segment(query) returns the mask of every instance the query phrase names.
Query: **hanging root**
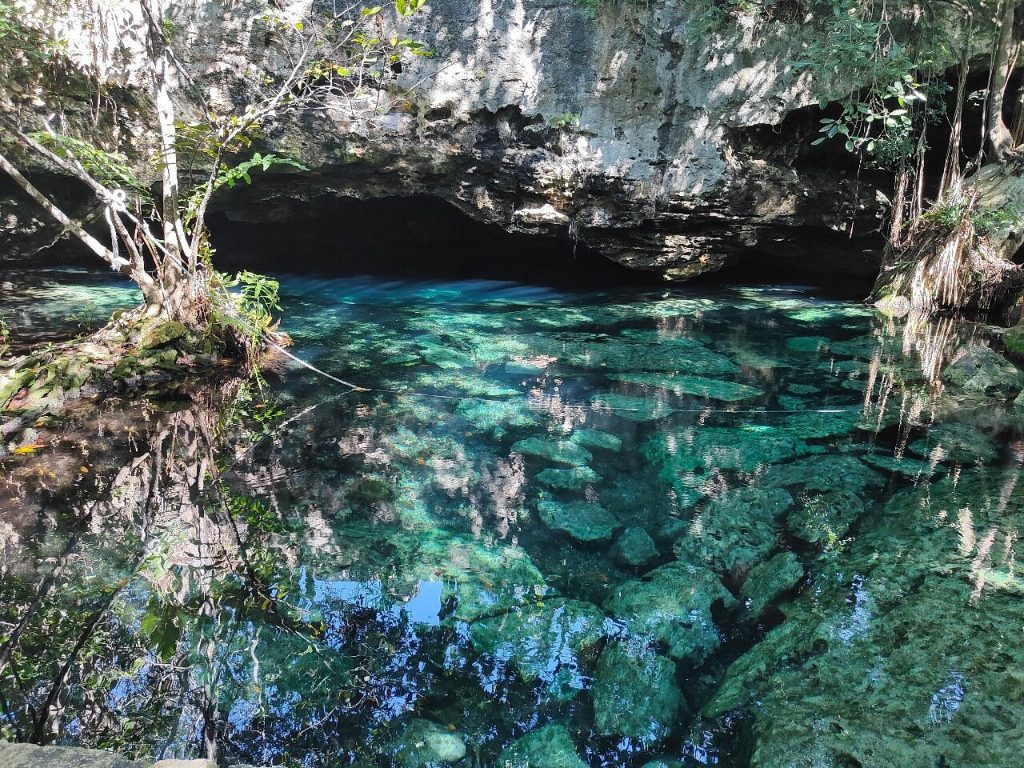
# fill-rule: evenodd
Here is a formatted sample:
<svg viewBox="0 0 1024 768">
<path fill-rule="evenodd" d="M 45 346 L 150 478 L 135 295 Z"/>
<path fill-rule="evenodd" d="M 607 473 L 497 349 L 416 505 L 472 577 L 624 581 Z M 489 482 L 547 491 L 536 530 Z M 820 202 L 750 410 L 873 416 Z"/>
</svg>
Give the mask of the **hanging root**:
<svg viewBox="0 0 1024 768">
<path fill-rule="evenodd" d="M 1007 301 L 1024 283 L 1024 271 L 1010 260 L 1019 245 L 1018 236 L 1007 234 L 1007 227 L 994 227 L 991 222 L 1003 220 L 1002 208 L 993 208 L 991 186 L 1005 182 L 1006 173 L 983 169 L 970 185 L 954 183 L 940 201 L 916 219 L 901 245 L 890 249 L 872 292 L 872 301 L 880 308 L 900 314 L 913 310 L 928 312 L 941 310 L 964 311 L 987 311 Z"/>
</svg>

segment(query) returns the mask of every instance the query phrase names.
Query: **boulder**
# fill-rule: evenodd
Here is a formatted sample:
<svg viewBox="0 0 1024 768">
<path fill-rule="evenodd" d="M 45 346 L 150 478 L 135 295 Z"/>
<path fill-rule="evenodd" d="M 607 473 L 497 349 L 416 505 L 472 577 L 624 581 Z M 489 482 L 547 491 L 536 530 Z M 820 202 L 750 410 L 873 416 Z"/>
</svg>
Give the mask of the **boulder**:
<svg viewBox="0 0 1024 768">
<path fill-rule="evenodd" d="M 562 532 L 580 544 L 598 544 L 610 542 L 616 533 L 622 526 L 617 518 L 601 506 L 584 502 L 572 502 L 566 503 L 549 500 L 544 500 L 537 503 L 537 511 L 543 521 L 549 528 Z"/>
<path fill-rule="evenodd" d="M 676 668 L 673 662 L 642 645 L 630 643 L 615 643 L 606 648 L 602 653 L 598 664 L 593 692 L 595 726 L 599 733 L 608 736 L 621 736 L 639 741 L 643 745 L 652 745 L 668 737 L 678 724 L 680 717 L 686 710 L 685 699 L 675 680 Z"/>
<path fill-rule="evenodd" d="M 584 671 L 586 664 L 584 657 L 591 653 L 605 636 L 603 613 L 593 604 L 569 599 L 554 598 L 510 611 L 502 615 L 476 621 L 471 626 L 471 641 L 476 649 L 512 666 L 526 683 L 542 682 L 556 698 L 568 699 L 586 686 Z"/>
<path fill-rule="evenodd" d="M 403 768 L 437 768 L 456 764 L 466 756 L 466 745 L 462 735 L 431 721 L 420 718 L 415 718 L 409 722 L 391 749 L 397 765 Z"/>
<path fill-rule="evenodd" d="M 611 553 L 615 560 L 625 566 L 633 568 L 642 568 L 649 565 L 658 558 L 658 551 L 654 541 L 644 528 L 638 526 L 634 526 L 625 530 L 615 542 Z"/>
<path fill-rule="evenodd" d="M 502 751 L 496 764 L 502 768 L 588 768 L 587 764 L 579 757 L 569 731 L 563 725 L 548 725 L 525 735 L 514 742 Z"/>
<path fill-rule="evenodd" d="M 749 617 L 757 619 L 768 605 L 775 601 L 779 596 L 791 589 L 804 577 L 804 567 L 793 552 L 786 552 L 778 554 L 769 560 L 759 564 L 752 569 L 741 589 L 741 596 L 745 599 Z"/>
<path fill-rule="evenodd" d="M 712 606 L 717 603 L 730 608 L 736 601 L 713 572 L 702 566 L 674 562 L 656 569 L 644 579 L 627 581 L 615 587 L 605 605 L 606 609 L 624 624 L 628 635 L 642 642 L 662 643 L 670 657 L 697 666 L 706 660 L 720 645 L 721 639 L 711 613 Z"/>
<path fill-rule="evenodd" d="M 953 359 L 941 374 L 941 379 L 947 386 L 972 395 L 1011 399 L 1024 390 L 1024 374 L 1017 367 L 987 346 L 975 345 L 966 349 Z"/>
<path fill-rule="evenodd" d="M 738 578 L 777 548 L 777 519 L 794 504 L 792 496 L 782 488 L 768 488 L 752 486 L 731 491 L 707 504 L 694 519 L 689 529 L 675 544 L 675 552 L 681 561 L 706 565 L 720 574 Z"/>
</svg>

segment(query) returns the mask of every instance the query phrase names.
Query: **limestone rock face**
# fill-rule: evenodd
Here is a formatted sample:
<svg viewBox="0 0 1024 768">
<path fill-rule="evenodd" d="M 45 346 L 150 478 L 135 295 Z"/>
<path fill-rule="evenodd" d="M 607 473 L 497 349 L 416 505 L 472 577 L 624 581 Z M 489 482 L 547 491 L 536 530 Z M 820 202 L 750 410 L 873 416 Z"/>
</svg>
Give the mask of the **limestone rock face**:
<svg viewBox="0 0 1024 768">
<path fill-rule="evenodd" d="M 144 764 L 132 761 L 110 752 L 68 747 L 42 747 L 30 744 L 17 744 L 0 741 L 0 764 L 6 768 L 144 768 Z"/>
<path fill-rule="evenodd" d="M 446 201 L 476 220 L 516 232 L 555 236 L 579 242 L 623 265 L 677 281 L 712 272 L 748 254 L 808 261 L 812 255 L 834 272 L 838 253 L 846 267 L 873 274 L 876 265 L 860 255 L 879 222 L 875 191 L 869 178 L 826 168 L 829 162 L 796 162 L 816 121 L 788 116 L 817 102 L 808 77 L 791 71 L 807 27 L 775 20 L 736 21 L 714 34 L 698 34 L 691 25 L 695 7 L 679 0 L 656 3 L 605 3 L 592 15 L 572 0 L 437 0 L 408 20 L 387 19 L 385 32 L 426 42 L 435 54 L 405 66 L 384 91 L 364 97 L 339 96 L 328 108 L 267 127 L 265 149 L 299 158 L 310 171 L 274 174 L 220 199 L 220 214 L 242 227 L 330 221 L 332 205 L 343 199 L 427 195 Z M 263 0 L 236 0 L 228 13 L 215 0 L 189 0 L 174 5 L 175 45 L 213 105 L 225 107 L 242 104 L 257 73 L 283 71 L 289 58 L 271 27 L 309 10 L 310 0 L 288 3 L 280 12 Z M 138 42 L 110 32 L 134 12 L 128 0 L 103 4 L 73 2 L 49 23 L 68 38 L 69 56 L 107 81 L 138 88 L 145 85 Z"/>
</svg>

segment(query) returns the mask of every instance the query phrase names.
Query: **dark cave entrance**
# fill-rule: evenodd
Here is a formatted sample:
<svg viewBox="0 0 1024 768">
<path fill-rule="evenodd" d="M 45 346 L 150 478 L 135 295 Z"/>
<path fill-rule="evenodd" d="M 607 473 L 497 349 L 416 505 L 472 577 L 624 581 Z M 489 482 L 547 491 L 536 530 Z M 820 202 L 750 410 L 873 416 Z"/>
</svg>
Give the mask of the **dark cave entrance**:
<svg viewBox="0 0 1024 768">
<path fill-rule="evenodd" d="M 215 262 L 220 269 L 231 270 L 241 268 L 271 272 L 316 272 L 339 275 L 369 274 L 422 279 L 491 279 L 576 287 L 663 284 L 658 275 L 628 270 L 569 238 L 509 233 L 500 227 L 476 221 L 443 200 L 425 195 L 358 200 L 351 198 L 319 199 L 302 208 L 289 209 L 288 220 L 263 223 L 240 220 L 222 212 L 209 217 L 211 237 L 217 251 Z M 251 212 L 240 207 L 248 220 Z"/>
<path fill-rule="evenodd" d="M 387 276 L 409 279 L 467 279 L 504 280 L 572 289 L 648 288 L 669 286 L 658 273 L 625 268 L 589 248 L 583 239 L 575 242 L 569 237 L 509 233 L 499 226 L 478 222 L 445 201 L 425 194 L 364 199 L 325 196 L 306 203 L 286 202 L 270 220 L 258 221 L 253 208 L 241 199 L 236 207 L 210 215 L 209 222 L 217 267 L 228 272 L 243 268 L 255 271 Z M 764 252 L 755 249 L 738 257 L 729 267 L 683 284 L 697 290 L 713 290 L 716 286 L 746 284 L 802 284 L 828 295 L 857 299 L 865 297 L 877 272 L 877 253 L 853 254 L 858 248 L 844 236 L 833 232 L 815 232 L 812 237 L 818 257 L 808 258 L 805 251 L 780 244 Z"/>
</svg>

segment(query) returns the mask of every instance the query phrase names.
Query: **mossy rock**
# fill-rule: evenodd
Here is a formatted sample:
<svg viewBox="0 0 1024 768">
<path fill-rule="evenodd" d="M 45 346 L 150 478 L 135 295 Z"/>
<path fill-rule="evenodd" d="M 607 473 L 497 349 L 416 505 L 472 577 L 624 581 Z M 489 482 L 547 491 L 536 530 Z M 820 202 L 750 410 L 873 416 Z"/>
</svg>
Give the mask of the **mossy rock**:
<svg viewBox="0 0 1024 768">
<path fill-rule="evenodd" d="M 578 543 L 586 545 L 608 543 L 622 526 L 617 517 L 598 505 L 585 502 L 577 502 L 563 503 L 544 499 L 537 504 L 537 511 L 544 523 L 551 529 L 561 531 Z"/>
<path fill-rule="evenodd" d="M 139 348 L 145 350 L 162 347 L 184 338 L 188 335 L 188 328 L 179 321 L 167 321 L 152 324 L 144 328 L 140 336 Z"/>
<path fill-rule="evenodd" d="M 1006 330 L 1002 337 L 1003 344 L 1007 352 L 1019 359 L 1024 358 L 1024 321 Z"/>
<path fill-rule="evenodd" d="M 661 644 L 671 658 L 699 666 L 721 645 L 721 637 L 712 615 L 712 606 L 719 604 L 725 608 L 731 608 L 736 600 L 711 570 L 697 565 L 690 566 L 680 562 L 674 562 L 654 570 L 644 579 L 624 582 L 615 588 L 604 607 L 623 623 L 629 636 L 639 642 Z"/>
</svg>

